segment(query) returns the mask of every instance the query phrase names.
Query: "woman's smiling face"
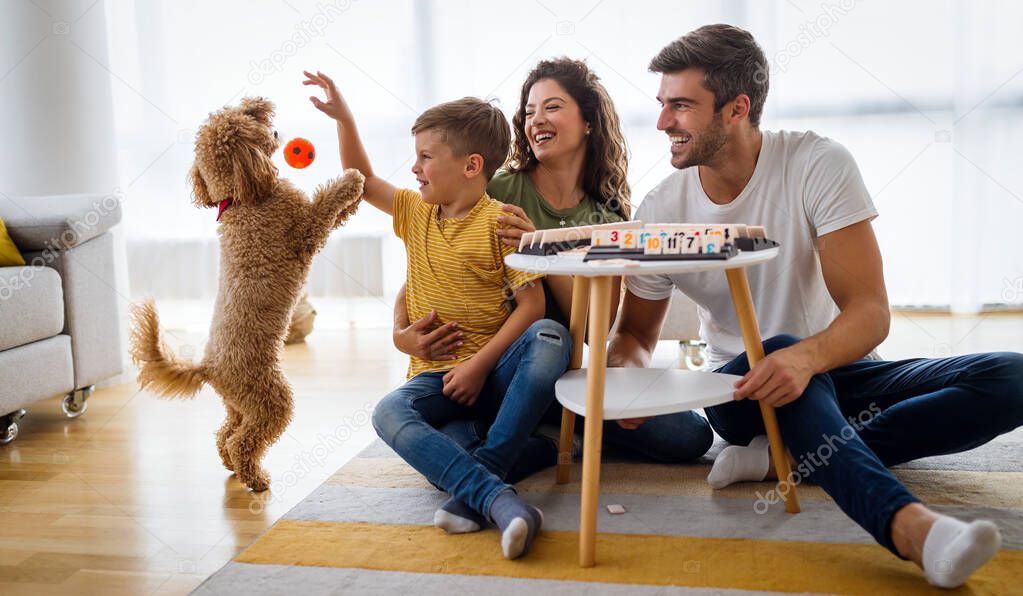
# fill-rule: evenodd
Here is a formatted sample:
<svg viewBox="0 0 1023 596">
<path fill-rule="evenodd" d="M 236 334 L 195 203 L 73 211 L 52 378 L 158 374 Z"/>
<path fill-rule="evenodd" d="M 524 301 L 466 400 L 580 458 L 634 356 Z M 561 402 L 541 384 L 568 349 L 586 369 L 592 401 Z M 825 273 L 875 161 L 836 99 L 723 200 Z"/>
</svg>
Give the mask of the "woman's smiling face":
<svg viewBox="0 0 1023 596">
<path fill-rule="evenodd" d="M 575 154 L 586 149 L 586 137 L 589 125 L 583 118 L 578 104 L 560 84 L 552 79 L 540 79 L 530 89 L 525 109 L 524 131 L 533 154 L 539 162 Z"/>
</svg>

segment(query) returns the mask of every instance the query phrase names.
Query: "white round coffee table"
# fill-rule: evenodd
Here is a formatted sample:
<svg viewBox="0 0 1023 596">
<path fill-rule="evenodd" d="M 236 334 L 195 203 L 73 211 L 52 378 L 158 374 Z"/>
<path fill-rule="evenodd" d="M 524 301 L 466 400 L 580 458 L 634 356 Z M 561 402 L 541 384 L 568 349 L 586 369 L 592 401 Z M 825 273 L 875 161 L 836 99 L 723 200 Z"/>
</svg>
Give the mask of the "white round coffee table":
<svg viewBox="0 0 1023 596">
<path fill-rule="evenodd" d="M 605 421 L 629 418 L 645 418 L 718 405 L 733 400 L 734 383 L 742 377 L 734 375 L 668 368 L 608 368 L 605 373 L 605 386 L 602 417 Z M 587 416 L 586 400 L 587 394 L 587 369 L 568 370 L 556 383 L 556 397 L 563 407 L 578 415 Z"/>
<path fill-rule="evenodd" d="M 576 414 L 585 416 L 580 527 L 580 565 L 588 568 L 595 562 L 596 525 L 603 421 L 609 419 L 638 418 L 667 414 L 725 403 L 732 399 L 733 385 L 740 377 L 718 373 L 660 369 L 607 369 L 606 362 L 612 280 L 618 276 L 653 274 L 674 274 L 718 270 L 725 271 L 751 367 L 763 358 L 764 354 L 745 269 L 775 258 L 781 249 L 775 248 L 741 253 L 727 260 L 631 261 L 583 261 L 582 253 L 554 256 L 538 256 L 515 253 L 505 258 L 506 265 L 514 269 L 535 273 L 574 276 L 570 332 L 574 343 L 569 370 L 556 384 L 556 397 L 564 407 L 556 477 L 559 484 L 568 482 L 571 469 L 571 446 Z M 780 478 L 788 479 L 790 468 L 773 409 L 761 402 L 760 407 L 771 447 L 773 460 Z M 790 484 L 784 492 L 787 512 L 794 513 L 800 511 L 794 487 Z M 590 347 L 588 368 L 580 369 L 587 321 L 589 325 L 588 342 Z"/>
</svg>

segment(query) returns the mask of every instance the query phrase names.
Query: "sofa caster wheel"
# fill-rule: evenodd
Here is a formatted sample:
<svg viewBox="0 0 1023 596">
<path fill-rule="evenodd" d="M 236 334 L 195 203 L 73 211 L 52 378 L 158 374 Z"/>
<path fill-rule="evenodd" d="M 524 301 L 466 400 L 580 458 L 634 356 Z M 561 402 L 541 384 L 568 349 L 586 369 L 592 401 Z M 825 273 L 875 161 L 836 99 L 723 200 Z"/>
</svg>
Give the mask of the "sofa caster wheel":
<svg viewBox="0 0 1023 596">
<path fill-rule="evenodd" d="M 86 412 L 88 408 L 87 398 L 93 393 L 95 386 L 92 385 L 81 389 L 77 389 L 66 395 L 62 402 L 62 409 L 65 415 L 69 418 L 77 418 Z"/>
<path fill-rule="evenodd" d="M 6 430 L 0 433 L 0 445 L 6 445 L 14 441 L 18 434 L 19 428 L 17 422 L 12 422 L 7 426 Z"/>
<path fill-rule="evenodd" d="M 18 435 L 19 429 L 18 420 L 25 416 L 26 412 L 23 408 L 17 411 L 0 417 L 0 445 L 6 445 L 14 441 Z"/>
<path fill-rule="evenodd" d="M 84 414 L 87 409 L 88 404 L 83 401 L 80 405 L 75 402 L 72 392 L 71 394 L 66 395 L 62 402 L 62 409 L 65 415 L 69 418 L 76 418 Z"/>
</svg>

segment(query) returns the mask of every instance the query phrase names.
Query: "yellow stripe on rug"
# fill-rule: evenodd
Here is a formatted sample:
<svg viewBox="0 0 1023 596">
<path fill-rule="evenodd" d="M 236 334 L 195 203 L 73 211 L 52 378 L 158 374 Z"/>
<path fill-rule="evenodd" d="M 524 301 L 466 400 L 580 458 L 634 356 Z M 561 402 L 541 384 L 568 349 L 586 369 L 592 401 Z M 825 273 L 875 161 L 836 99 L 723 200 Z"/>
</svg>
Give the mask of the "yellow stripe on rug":
<svg viewBox="0 0 1023 596">
<path fill-rule="evenodd" d="M 597 566 L 586 569 L 577 566 L 577 532 L 542 532 L 527 558 L 509 562 L 500 555 L 499 537 L 495 530 L 452 536 L 430 526 L 324 522 L 282 519 L 235 559 L 241 563 L 312 566 L 475 576 L 494 576 L 623 584 L 657 585 L 844 594 L 922 594 L 934 592 L 914 565 L 898 559 L 878 545 L 847 544 L 602 533 L 597 538 Z M 1023 570 L 1023 551 L 1003 551 L 972 577 L 967 586 L 953 593 L 1005 594 L 1018 589 Z"/>
<path fill-rule="evenodd" d="M 740 483 L 715 491 L 705 481 L 710 466 L 693 466 L 623 463 L 606 463 L 601 466 L 601 493 L 674 496 L 711 496 L 749 499 L 753 501 L 775 487 L 774 483 Z M 984 506 L 1011 508 L 1023 508 L 1023 472 L 988 472 L 900 469 L 894 473 L 914 494 L 928 504 Z M 355 458 L 326 481 L 331 484 L 379 488 L 432 488 L 427 480 L 400 458 Z M 549 492 L 576 493 L 580 491 L 580 470 L 578 464 L 573 468 L 572 482 L 562 485 L 554 484 L 554 468 L 545 470 L 517 484 L 520 489 Z M 798 487 L 799 498 L 819 501 L 831 498 L 817 485 L 803 484 Z"/>
</svg>

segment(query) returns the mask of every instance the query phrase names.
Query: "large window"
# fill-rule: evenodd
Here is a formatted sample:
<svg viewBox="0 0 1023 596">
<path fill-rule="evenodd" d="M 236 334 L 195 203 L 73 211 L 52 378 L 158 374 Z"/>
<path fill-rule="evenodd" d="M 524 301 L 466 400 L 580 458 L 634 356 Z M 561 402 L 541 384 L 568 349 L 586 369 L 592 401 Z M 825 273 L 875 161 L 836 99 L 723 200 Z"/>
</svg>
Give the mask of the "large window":
<svg viewBox="0 0 1023 596">
<path fill-rule="evenodd" d="M 277 126 L 284 136 L 309 137 L 318 148 L 318 162 L 301 172 L 280 164 L 282 172 L 307 191 L 340 171 L 334 127 L 307 102 L 311 90 L 300 85 L 302 69 L 318 69 L 333 75 L 355 110 L 376 170 L 401 185 L 412 185 L 410 125 L 419 112 L 433 103 L 465 95 L 496 96 L 510 117 L 524 76 L 540 58 L 564 55 L 586 59 L 607 84 L 625 125 L 632 156 L 630 174 L 635 203 L 670 171 L 663 136 L 655 130 L 657 77 L 645 71 L 648 61 L 666 42 L 704 23 L 729 22 L 752 30 L 772 62 L 771 87 L 762 127 L 812 130 L 840 141 L 853 152 L 881 215 L 874 223 L 884 252 L 890 299 L 896 305 L 949 305 L 966 311 L 988 305 L 1023 303 L 1023 252 L 1017 246 L 1023 214 L 1023 177 L 1017 144 L 1023 137 L 1023 58 L 1018 33 L 1023 6 L 1009 2 L 879 2 L 824 0 L 690 2 L 589 0 L 496 2 L 367 0 L 220 2 L 107 3 L 120 170 L 123 179 L 133 288 L 169 294 L 212 295 L 216 264 L 203 247 L 214 239 L 214 215 L 190 207 L 185 176 L 191 161 L 193 131 L 208 112 L 248 94 L 268 96 L 278 104 Z M 313 293 L 346 295 L 389 294 L 401 283 L 404 270 L 386 218 L 367 205 L 336 237 L 313 271 Z"/>
</svg>

